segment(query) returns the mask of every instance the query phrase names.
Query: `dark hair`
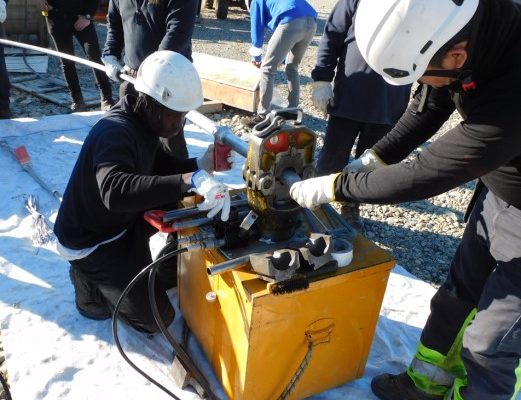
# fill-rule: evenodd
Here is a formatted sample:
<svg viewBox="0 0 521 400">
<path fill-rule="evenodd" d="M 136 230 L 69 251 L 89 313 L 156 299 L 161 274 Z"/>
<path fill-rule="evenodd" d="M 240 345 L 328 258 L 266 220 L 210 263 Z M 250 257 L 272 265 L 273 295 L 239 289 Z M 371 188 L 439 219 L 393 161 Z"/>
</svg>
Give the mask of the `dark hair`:
<svg viewBox="0 0 521 400">
<path fill-rule="evenodd" d="M 150 96 L 140 92 L 138 92 L 138 94 L 134 107 L 134 112 L 140 113 L 141 112 L 149 112 L 153 110 L 156 105 L 156 101 L 151 97 Z"/>
<path fill-rule="evenodd" d="M 140 92 L 139 93 L 135 104 L 133 109 L 135 113 L 139 115 L 147 124 L 153 128 L 157 128 L 156 125 L 160 123 L 162 116 L 162 111 L 165 107 L 155 100 L 155 99 L 148 95 Z"/>
<path fill-rule="evenodd" d="M 474 17 L 456 34 L 456 35 L 442 46 L 434 55 L 431 59 L 429 63 L 430 66 L 438 68 L 441 68 L 441 64 L 447 53 L 449 51 L 458 43 L 470 39 Z"/>
</svg>

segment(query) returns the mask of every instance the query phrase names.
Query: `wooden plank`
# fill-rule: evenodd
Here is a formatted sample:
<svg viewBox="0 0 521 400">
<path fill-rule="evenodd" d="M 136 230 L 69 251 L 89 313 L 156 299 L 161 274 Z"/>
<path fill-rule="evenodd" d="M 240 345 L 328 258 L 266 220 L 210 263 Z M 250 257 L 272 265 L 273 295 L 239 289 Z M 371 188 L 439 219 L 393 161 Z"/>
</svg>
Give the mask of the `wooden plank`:
<svg viewBox="0 0 521 400">
<path fill-rule="evenodd" d="M 193 53 L 194 65 L 198 72 L 202 83 L 204 97 L 208 99 L 218 101 L 224 104 L 248 111 L 253 112 L 257 111 L 258 97 L 258 90 L 260 78 L 260 70 L 252 65 L 250 62 L 240 61 L 218 57 L 200 53 Z"/>
<path fill-rule="evenodd" d="M 257 108 L 258 96 L 258 91 L 252 92 L 231 86 L 226 84 L 204 79 L 201 79 L 205 98 L 216 100 L 221 102 L 224 104 L 248 111 L 255 112 Z"/>
<path fill-rule="evenodd" d="M 223 110 L 223 103 L 221 102 L 210 100 L 206 100 L 208 101 L 204 101 L 203 105 L 198 108 L 197 111 L 203 114 L 207 113 L 211 113 L 220 112 Z"/>
</svg>

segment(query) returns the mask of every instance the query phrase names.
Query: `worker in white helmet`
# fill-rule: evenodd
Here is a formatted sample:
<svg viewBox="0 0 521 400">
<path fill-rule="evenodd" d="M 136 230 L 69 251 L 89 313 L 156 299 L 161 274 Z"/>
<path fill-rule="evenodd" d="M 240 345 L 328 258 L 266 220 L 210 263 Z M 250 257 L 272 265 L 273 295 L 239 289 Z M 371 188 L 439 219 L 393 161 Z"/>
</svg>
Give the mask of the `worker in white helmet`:
<svg viewBox="0 0 521 400">
<path fill-rule="evenodd" d="M 191 189 L 205 197 L 201 208 L 209 211 L 210 218 L 220 212 L 221 220 L 227 220 L 230 206 L 229 194 L 225 185 L 212 178 L 213 151 L 207 151 L 202 157 L 180 160 L 168 154 L 160 144 L 159 138 L 178 134 L 183 128 L 186 113 L 200 106 L 203 101 L 201 82 L 193 65 L 183 55 L 170 51 L 159 51 L 146 58 L 139 68 L 135 84 L 138 96 L 128 95 L 123 98 L 94 125 L 84 142 L 63 197 L 54 228 L 58 241 L 58 251 L 71 263 L 70 274 L 75 291 L 76 308 L 84 317 L 99 320 L 109 318 L 123 290 L 142 269 L 152 261 L 148 238 L 155 232 L 143 219 L 144 211 L 161 208 L 165 204 L 175 204 Z M 121 304 L 121 318 L 139 331 L 157 332 L 158 328 L 150 309 L 146 282 L 141 282 L 133 289 Z M 158 308 L 166 326 L 173 321 L 174 313 L 165 291 L 176 284 L 176 264 L 170 263 L 159 267 L 156 297 Z"/>
<path fill-rule="evenodd" d="M 433 399 L 498 400 L 515 399 L 521 387 L 521 117 L 521 7 L 510 0 L 360 0 L 355 25 L 355 34 L 361 53 L 371 68 L 395 85 L 406 85 L 418 80 L 423 85 L 412 103 L 391 132 L 374 145 L 369 152 L 351 163 L 351 173 L 338 173 L 295 183 L 290 190 L 291 196 L 304 207 L 312 207 L 335 200 L 381 204 L 404 202 L 428 198 L 477 179 L 476 191 L 467 212 L 468 223 L 446 279 L 431 301 L 431 314 L 423 330 L 417 352 L 406 371 L 398 375 L 384 374 L 372 379 L 372 390 L 381 400 Z M 455 109 L 461 114 L 463 121 L 428 145 L 409 162 L 401 162 L 410 152 L 433 136 Z"/>
<path fill-rule="evenodd" d="M 146 57 L 158 50 L 169 50 L 182 54 L 191 61 L 192 51 L 192 36 L 194 28 L 199 0 L 112 0 L 108 2 L 107 19 L 107 33 L 101 59 L 104 64 L 107 76 L 120 84 L 119 91 L 120 99 L 127 94 L 136 94 L 135 88 L 127 81 L 121 81 L 119 76 L 122 71 L 127 75 L 135 78 L 140 65 Z M 160 139 L 169 153 L 183 159 L 188 158 L 187 144 L 183 132 L 174 136 Z"/>
</svg>

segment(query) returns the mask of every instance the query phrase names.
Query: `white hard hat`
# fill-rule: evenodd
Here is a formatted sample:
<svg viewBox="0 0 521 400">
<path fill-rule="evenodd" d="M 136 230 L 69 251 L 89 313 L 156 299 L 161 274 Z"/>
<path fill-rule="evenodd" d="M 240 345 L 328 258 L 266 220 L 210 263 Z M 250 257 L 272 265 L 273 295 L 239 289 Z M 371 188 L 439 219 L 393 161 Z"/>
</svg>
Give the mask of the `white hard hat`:
<svg viewBox="0 0 521 400">
<path fill-rule="evenodd" d="M 173 51 L 163 50 L 151 54 L 140 65 L 134 85 L 136 91 L 149 95 L 164 106 L 172 110 L 183 112 L 187 112 L 198 108 L 203 102 L 203 98 L 201 82 L 198 74 L 195 68 L 189 60 L 182 55 Z"/>
<path fill-rule="evenodd" d="M 382 76 L 388 82 L 395 85 L 411 84 L 422 76 L 434 54 L 456 35 L 471 20 L 477 9 L 480 0 L 360 0 L 355 19 L 355 35 L 358 46 L 364 58 L 370 67 Z"/>
</svg>

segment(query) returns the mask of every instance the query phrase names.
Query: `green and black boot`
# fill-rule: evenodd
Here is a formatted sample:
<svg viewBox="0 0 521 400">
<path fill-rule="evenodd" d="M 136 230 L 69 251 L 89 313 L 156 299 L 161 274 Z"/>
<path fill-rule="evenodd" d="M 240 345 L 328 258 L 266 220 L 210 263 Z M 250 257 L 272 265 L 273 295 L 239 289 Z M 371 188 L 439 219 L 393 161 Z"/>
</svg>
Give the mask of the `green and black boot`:
<svg viewBox="0 0 521 400">
<path fill-rule="evenodd" d="M 416 387 L 411 379 L 406 372 L 397 375 L 389 374 L 382 374 L 373 378 L 371 382 L 371 388 L 374 394 L 381 400 L 442 400 L 444 396 L 438 396 L 425 393 Z"/>
</svg>

